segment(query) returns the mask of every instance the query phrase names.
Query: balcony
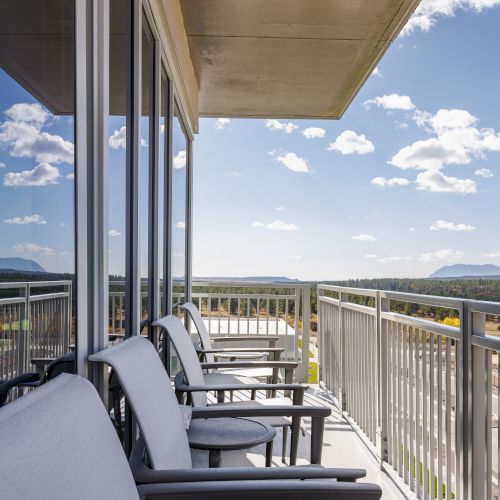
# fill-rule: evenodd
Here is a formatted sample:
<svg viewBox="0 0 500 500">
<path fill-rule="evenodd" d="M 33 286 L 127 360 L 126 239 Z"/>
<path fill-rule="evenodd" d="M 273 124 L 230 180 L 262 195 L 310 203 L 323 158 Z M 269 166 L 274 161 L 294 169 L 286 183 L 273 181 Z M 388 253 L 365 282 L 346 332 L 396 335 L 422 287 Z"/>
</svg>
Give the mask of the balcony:
<svg viewBox="0 0 500 500">
<path fill-rule="evenodd" d="M 300 361 L 295 378 L 310 385 L 306 398 L 308 404 L 319 402 L 330 405 L 334 411 L 325 426 L 323 464 L 336 467 L 362 467 L 367 469 L 367 480 L 381 484 L 386 498 L 462 498 L 464 489 L 473 488 L 473 498 L 498 498 L 498 420 L 500 412 L 498 355 L 500 338 L 495 335 L 500 309 L 500 303 L 324 285 L 317 285 L 317 302 L 311 306 L 311 285 L 299 283 L 194 282 L 192 296 L 214 341 L 218 336 L 279 335 L 278 345 L 284 348 L 284 359 Z M 2 283 L 0 299 L 2 378 L 7 379 L 40 366 L 40 359 L 57 357 L 73 349 L 74 332 L 70 323 L 72 286 L 70 281 L 50 282 Z M 112 282 L 110 286 L 110 334 L 120 339 L 123 327 L 123 282 Z M 264 465 L 264 450 L 262 446 L 247 452 L 228 452 L 222 460 L 235 465 Z M 401 312 L 424 306 L 429 310 L 454 311 L 456 327 L 436 321 L 435 317 Z M 298 463 L 307 463 L 309 439 L 302 439 Z M 281 451 L 278 445 L 274 451 L 273 465 L 281 465 Z M 172 376 L 178 368 L 178 361 L 173 353 L 170 360 Z M 181 292 L 175 294 L 175 302 L 181 302 L 183 298 Z M 192 325 L 193 341 L 198 337 Z M 14 400 L 21 392 L 12 392 Z"/>
</svg>

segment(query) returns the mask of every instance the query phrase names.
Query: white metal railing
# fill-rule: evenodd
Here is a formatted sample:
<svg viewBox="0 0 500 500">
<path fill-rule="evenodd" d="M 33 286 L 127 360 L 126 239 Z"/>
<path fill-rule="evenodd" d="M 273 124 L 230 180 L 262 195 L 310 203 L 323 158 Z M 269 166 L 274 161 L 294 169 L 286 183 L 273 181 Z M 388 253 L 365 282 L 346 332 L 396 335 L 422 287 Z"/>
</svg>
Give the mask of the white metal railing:
<svg viewBox="0 0 500 500">
<path fill-rule="evenodd" d="M 299 283 L 275 283 L 204 281 L 194 281 L 192 285 L 192 301 L 200 310 L 210 334 L 215 337 L 219 335 L 279 335 L 278 345 L 285 349 L 284 358 L 301 362 L 297 373 L 298 380 L 307 380 L 309 359 L 310 303 L 310 285 Z M 110 332 L 124 333 L 124 282 L 113 280 L 110 284 Z M 147 316 L 147 283 L 143 280 L 141 298 L 142 307 L 141 316 L 144 320 Z M 173 303 L 178 304 L 184 302 L 184 294 L 174 282 Z"/>
<path fill-rule="evenodd" d="M 322 285 L 318 285 L 318 328 L 320 377 L 347 417 L 360 432 L 379 459 L 384 469 L 418 498 L 474 499 L 499 499 L 498 484 L 500 457 L 500 443 L 498 432 L 500 409 L 499 366 L 500 338 L 487 334 L 486 323 L 494 324 L 500 315 L 500 303 L 481 302 L 460 299 Z M 394 312 L 394 305 L 400 303 L 421 305 L 452 310 L 459 319 L 459 326 L 450 326 L 424 318 Z"/>
<path fill-rule="evenodd" d="M 53 358 L 58 357 L 68 352 L 68 347 L 72 340 L 71 336 L 72 326 L 72 281 L 40 281 L 38 282 L 0 282 L 0 380 L 6 380 L 29 371 L 33 370 L 29 360 L 36 357 Z"/>
</svg>

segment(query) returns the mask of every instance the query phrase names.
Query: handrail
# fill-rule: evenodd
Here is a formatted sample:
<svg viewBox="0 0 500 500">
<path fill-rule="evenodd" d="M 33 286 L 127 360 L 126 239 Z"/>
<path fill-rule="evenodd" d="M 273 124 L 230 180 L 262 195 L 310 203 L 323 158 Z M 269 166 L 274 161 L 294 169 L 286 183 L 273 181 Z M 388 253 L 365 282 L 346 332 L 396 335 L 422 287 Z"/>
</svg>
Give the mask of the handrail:
<svg viewBox="0 0 500 500">
<path fill-rule="evenodd" d="M 319 368 L 320 378 L 347 418 L 364 437 L 366 443 L 378 457 L 382 468 L 397 482 L 403 482 L 420 498 L 434 498 L 438 491 L 443 497 L 470 500 L 491 498 L 499 492 L 500 463 L 498 431 L 493 431 L 500 419 L 500 338 L 488 333 L 492 331 L 491 320 L 500 318 L 500 303 L 381 290 L 368 290 L 318 284 L 318 314 Z M 393 311 L 394 301 L 459 311 L 459 327 Z M 349 295 L 374 297 L 374 308 L 350 301 Z M 324 295 L 327 291 L 339 293 L 338 300 Z"/>
</svg>

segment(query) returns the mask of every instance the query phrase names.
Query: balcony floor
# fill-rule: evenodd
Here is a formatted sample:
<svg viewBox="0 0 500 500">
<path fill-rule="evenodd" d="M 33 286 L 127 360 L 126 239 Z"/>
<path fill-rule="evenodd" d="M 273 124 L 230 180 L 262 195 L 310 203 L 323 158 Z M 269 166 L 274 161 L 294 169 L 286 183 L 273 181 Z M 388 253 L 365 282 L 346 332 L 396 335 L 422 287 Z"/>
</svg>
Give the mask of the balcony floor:
<svg viewBox="0 0 500 500">
<path fill-rule="evenodd" d="M 383 500 L 403 499 L 407 497 L 400 492 L 386 474 L 380 471 L 378 463 L 354 430 L 341 414 L 337 407 L 331 404 L 325 397 L 321 389 L 314 387 L 306 391 L 305 404 L 321 404 L 331 406 L 332 414 L 325 423 L 324 444 L 322 464 L 331 467 L 364 468 L 367 472 L 367 477 L 361 481 L 376 483 L 383 488 Z M 245 451 L 222 452 L 222 466 L 230 467 L 265 466 L 265 444 Z M 310 423 L 309 419 L 305 419 L 306 437 L 301 436 L 297 463 L 300 465 L 309 463 L 310 433 L 309 435 Z M 281 430 L 278 431 L 273 450 L 273 466 L 283 466 L 281 459 Z M 193 450 L 193 457 L 196 467 L 206 467 L 208 463 L 208 456 L 207 452 Z"/>
</svg>

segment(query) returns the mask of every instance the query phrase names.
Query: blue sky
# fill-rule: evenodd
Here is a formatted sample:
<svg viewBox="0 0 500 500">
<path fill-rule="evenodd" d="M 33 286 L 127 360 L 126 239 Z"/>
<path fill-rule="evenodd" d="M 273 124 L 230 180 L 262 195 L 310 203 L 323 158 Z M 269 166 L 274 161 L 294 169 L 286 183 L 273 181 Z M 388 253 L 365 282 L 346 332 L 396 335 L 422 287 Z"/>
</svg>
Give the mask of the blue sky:
<svg viewBox="0 0 500 500">
<path fill-rule="evenodd" d="M 340 121 L 262 120 L 200 120 L 200 133 L 194 141 L 194 251 L 193 272 L 195 276 L 281 275 L 303 279 L 340 279 L 356 277 L 425 276 L 442 265 L 457 263 L 500 263 L 500 238 L 497 230 L 497 216 L 500 205 L 500 85 L 500 0 L 425 0 L 403 34 L 397 38 Z M 28 93 L 0 69 L 0 224 L 2 228 L 0 256 L 32 258 L 50 271 L 74 271 L 73 184 L 73 119 L 51 115 Z M 110 117 L 110 273 L 122 274 L 125 229 L 123 117 Z M 185 141 L 177 121 L 174 130 L 175 179 L 174 208 L 174 275 L 184 273 L 184 161 Z M 141 177 L 141 225 L 144 243 L 147 225 L 145 203 L 148 182 Z M 141 242 L 141 267 L 146 270 L 145 244 Z M 148 139 L 144 138 L 142 161 L 146 162 Z"/>
<path fill-rule="evenodd" d="M 500 239 L 497 229 L 500 204 L 500 65 L 497 58 L 500 51 L 500 6 L 482 10 L 457 8 L 472 2 L 442 2 L 452 9 L 441 15 L 438 3 L 427 2 L 413 21 L 413 30 L 395 41 L 340 121 L 314 121 L 282 120 L 270 123 L 265 120 L 203 120 L 195 142 L 194 275 L 202 276 L 281 275 L 303 279 L 340 279 L 362 277 L 424 277 L 442 265 L 457 263 L 500 263 Z M 303 133 L 313 126 L 316 134 L 324 137 L 307 138 Z"/>
</svg>

